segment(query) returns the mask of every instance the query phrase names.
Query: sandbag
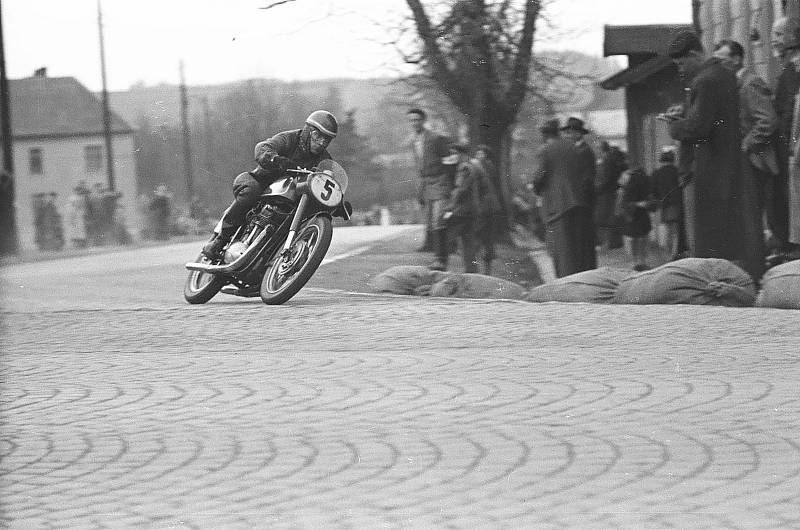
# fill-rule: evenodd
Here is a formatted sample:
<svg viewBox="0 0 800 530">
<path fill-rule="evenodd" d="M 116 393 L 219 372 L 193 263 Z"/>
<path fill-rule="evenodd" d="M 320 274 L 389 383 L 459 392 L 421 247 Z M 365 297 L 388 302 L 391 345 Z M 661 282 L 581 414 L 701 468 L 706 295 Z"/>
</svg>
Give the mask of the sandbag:
<svg viewBox="0 0 800 530">
<path fill-rule="evenodd" d="M 427 287 L 449 275 L 449 273 L 431 270 L 427 267 L 421 266 L 410 266 L 395 266 L 390 268 L 374 277 L 369 283 L 372 288 L 377 292 L 385 292 L 399 294 L 416 294 Z"/>
<path fill-rule="evenodd" d="M 633 275 L 621 281 L 615 293 L 614 304 L 676 304 L 709 305 L 737 307 L 749 307 L 755 303 L 755 284 L 749 274 L 731 262 L 723 259 L 707 258 L 687 258 L 668 263 L 654 269 Z"/>
<path fill-rule="evenodd" d="M 786 309 L 800 309 L 800 260 L 795 260 L 778 265 L 767 270 L 762 279 L 762 288 L 756 303 L 758 307 Z"/>
<path fill-rule="evenodd" d="M 598 303 L 613 303 L 615 294 L 620 282 L 635 273 L 627 269 L 604 267 L 596 269 L 589 270 L 570 275 L 531 289 L 525 298 L 526 301 L 535 302 L 575 302 Z"/>
<path fill-rule="evenodd" d="M 525 289 L 520 285 L 500 278 L 472 273 L 465 273 L 461 274 L 452 274 L 431 286 L 430 291 L 430 296 L 462 298 L 478 298 L 509 299 L 522 300 L 525 295 Z"/>
</svg>

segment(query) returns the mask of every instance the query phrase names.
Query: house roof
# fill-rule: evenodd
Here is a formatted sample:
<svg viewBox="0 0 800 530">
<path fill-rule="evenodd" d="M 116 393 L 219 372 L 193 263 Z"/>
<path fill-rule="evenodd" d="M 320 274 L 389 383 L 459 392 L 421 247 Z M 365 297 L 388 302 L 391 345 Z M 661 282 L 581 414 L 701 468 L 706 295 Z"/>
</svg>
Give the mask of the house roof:
<svg viewBox="0 0 800 530">
<path fill-rule="evenodd" d="M 12 134 L 14 138 L 27 138 L 50 137 L 54 138 L 103 134 L 103 115 L 101 102 L 85 87 L 73 77 L 64 77 L 54 78 L 41 76 L 9 81 Z M 131 127 L 112 111 L 111 116 L 111 133 L 132 133 Z"/>
<path fill-rule="evenodd" d="M 636 66 L 621 71 L 601 81 L 600 86 L 607 90 L 615 90 L 621 87 L 626 86 L 640 82 L 662 70 L 672 65 L 673 61 L 668 57 L 658 55 Z"/>
<path fill-rule="evenodd" d="M 674 24 L 670 25 L 642 25 L 620 26 L 608 25 L 604 26 L 604 56 L 620 55 L 665 54 L 667 48 L 675 36 L 682 31 L 693 31 L 693 26 L 689 24 Z"/>
</svg>

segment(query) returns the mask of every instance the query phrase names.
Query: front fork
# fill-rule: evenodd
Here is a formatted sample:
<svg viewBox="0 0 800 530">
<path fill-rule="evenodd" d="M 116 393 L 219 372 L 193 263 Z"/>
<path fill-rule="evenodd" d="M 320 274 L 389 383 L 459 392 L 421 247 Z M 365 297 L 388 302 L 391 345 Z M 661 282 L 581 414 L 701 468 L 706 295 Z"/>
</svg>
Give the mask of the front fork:
<svg viewBox="0 0 800 530">
<path fill-rule="evenodd" d="M 304 212 L 307 206 L 309 199 L 307 194 L 303 194 L 297 207 L 284 245 L 281 254 L 282 257 L 286 257 L 290 254 L 290 249 L 293 243 L 294 238 L 301 222 L 303 218 Z"/>
</svg>

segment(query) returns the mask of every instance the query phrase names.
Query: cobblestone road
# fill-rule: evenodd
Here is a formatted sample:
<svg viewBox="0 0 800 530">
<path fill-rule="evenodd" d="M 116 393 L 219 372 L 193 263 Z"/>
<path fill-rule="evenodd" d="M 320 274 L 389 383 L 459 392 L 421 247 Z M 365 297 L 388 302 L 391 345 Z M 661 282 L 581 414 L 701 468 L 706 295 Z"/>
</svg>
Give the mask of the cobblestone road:
<svg viewBox="0 0 800 530">
<path fill-rule="evenodd" d="M 344 294 L 308 289 L 286 307 L 264 307 L 258 301 L 144 309 L 3 313 L 0 473 L 2 524 L 12 528 L 534 528 L 539 529 L 800 528 L 800 316 L 790 311 L 688 307 L 628 307 L 441 300 Z"/>
</svg>

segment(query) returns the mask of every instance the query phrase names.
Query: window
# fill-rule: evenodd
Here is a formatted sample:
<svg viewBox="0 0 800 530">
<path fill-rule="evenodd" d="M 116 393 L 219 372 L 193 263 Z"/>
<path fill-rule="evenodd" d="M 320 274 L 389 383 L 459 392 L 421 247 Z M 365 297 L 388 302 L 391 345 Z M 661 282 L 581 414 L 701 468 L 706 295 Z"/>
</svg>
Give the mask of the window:
<svg viewBox="0 0 800 530">
<path fill-rule="evenodd" d="M 84 151 L 85 156 L 86 170 L 88 172 L 98 172 L 102 170 L 104 166 L 103 161 L 103 149 L 101 145 L 90 145 L 85 147 Z"/>
<path fill-rule="evenodd" d="M 30 174 L 39 175 L 43 174 L 43 165 L 42 148 L 30 148 L 29 151 L 29 170 Z"/>
</svg>

